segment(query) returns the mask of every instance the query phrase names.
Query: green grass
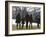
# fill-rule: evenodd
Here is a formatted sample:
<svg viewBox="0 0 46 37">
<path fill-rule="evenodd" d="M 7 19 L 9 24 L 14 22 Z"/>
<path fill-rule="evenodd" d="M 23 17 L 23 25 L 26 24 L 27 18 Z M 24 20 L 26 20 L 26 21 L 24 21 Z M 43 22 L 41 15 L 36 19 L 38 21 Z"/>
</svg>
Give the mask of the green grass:
<svg viewBox="0 0 46 37">
<path fill-rule="evenodd" d="M 28 30 L 34 29 L 38 29 L 37 26 L 32 26 L 32 29 L 31 26 L 27 26 L 29 27 L 26 29 L 26 27 L 25 25 L 22 29 L 22 26 L 16 27 L 18 26 L 12 25 L 12 30 Z"/>
</svg>

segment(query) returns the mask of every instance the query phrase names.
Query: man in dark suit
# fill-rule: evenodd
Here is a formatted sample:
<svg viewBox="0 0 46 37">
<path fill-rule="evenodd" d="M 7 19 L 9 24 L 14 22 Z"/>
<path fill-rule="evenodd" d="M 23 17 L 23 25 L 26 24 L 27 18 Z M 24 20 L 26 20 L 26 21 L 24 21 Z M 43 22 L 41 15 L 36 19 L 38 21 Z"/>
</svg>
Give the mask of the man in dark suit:
<svg viewBox="0 0 46 37">
<path fill-rule="evenodd" d="M 28 29 L 28 26 L 29 16 L 28 14 L 25 16 L 26 20 L 26 29 Z"/>
<path fill-rule="evenodd" d="M 20 24 L 21 18 L 20 20 L 21 17 L 19 12 L 16 17 L 17 29 L 19 28 L 17 27 L 21 25 Z M 19 25 L 18 25 L 18 24 L 19 24 Z"/>
<path fill-rule="evenodd" d="M 40 21 L 40 17 L 38 16 L 36 17 L 37 27 L 39 28 Z"/>
<path fill-rule="evenodd" d="M 32 14 L 30 14 L 29 19 L 30 25 L 31 23 L 31 29 L 32 27 Z"/>
</svg>

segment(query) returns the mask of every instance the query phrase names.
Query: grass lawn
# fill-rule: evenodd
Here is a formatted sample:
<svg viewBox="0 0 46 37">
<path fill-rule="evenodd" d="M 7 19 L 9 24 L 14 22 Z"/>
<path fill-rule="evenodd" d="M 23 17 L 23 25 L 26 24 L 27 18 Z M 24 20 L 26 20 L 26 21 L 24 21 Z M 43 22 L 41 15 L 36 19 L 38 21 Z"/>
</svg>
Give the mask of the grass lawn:
<svg viewBox="0 0 46 37">
<path fill-rule="evenodd" d="M 41 28 L 40 27 L 39 25 L 39 28 L 36 27 L 38 26 L 32 26 L 32 29 L 31 26 L 28 26 L 27 29 L 26 28 L 26 26 L 23 26 L 23 29 L 22 26 L 16 26 L 13 24 L 12 26 L 12 30 L 25 30 L 37 29 Z"/>
</svg>

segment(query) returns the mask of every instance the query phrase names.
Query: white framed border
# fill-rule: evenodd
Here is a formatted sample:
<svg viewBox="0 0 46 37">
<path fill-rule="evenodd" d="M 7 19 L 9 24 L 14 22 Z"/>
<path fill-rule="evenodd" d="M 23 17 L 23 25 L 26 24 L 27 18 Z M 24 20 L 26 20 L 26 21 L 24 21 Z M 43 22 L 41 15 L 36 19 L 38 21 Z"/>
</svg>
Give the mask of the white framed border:
<svg viewBox="0 0 46 37">
<path fill-rule="evenodd" d="M 43 12 L 46 12 L 44 11 L 43 10 L 43 4 L 37 4 L 36 3 L 34 4 L 29 3 L 31 4 L 22 3 L 18 3 L 14 2 L 15 3 L 11 2 L 8 2 L 8 32 L 10 33 L 7 33 L 11 35 L 12 34 L 21 34 L 32 33 L 43 33 L 44 28 L 43 26 L 44 22 L 43 24 L 44 21 L 43 20 L 44 16 L 43 18 Z M 41 29 L 33 30 L 20 30 L 12 31 L 12 6 L 23 6 L 28 7 L 26 6 L 31 7 L 29 6 L 34 7 L 40 7 L 41 9 L 41 14 L 40 12 L 41 16 L 40 14 L 41 18 L 40 17 L 41 21 Z"/>
</svg>

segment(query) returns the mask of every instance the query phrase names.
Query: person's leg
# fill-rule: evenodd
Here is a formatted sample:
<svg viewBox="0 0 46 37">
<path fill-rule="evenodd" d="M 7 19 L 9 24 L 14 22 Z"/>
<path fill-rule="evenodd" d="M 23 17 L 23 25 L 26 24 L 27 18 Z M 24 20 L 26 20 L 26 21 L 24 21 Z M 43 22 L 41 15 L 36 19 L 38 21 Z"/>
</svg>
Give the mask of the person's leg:
<svg viewBox="0 0 46 37">
<path fill-rule="evenodd" d="M 18 22 L 16 28 L 18 29 Z"/>
<path fill-rule="evenodd" d="M 37 27 L 39 28 L 39 23 L 37 23 Z"/>
<path fill-rule="evenodd" d="M 19 22 L 19 29 L 21 29 L 21 24 Z"/>
<path fill-rule="evenodd" d="M 28 29 L 30 29 L 30 22 L 28 22 Z"/>
<path fill-rule="evenodd" d="M 26 22 L 26 29 L 28 29 L 28 22 Z"/>
<path fill-rule="evenodd" d="M 32 22 L 30 22 L 30 26 L 32 29 Z"/>
<path fill-rule="evenodd" d="M 22 26 L 22 30 L 24 26 L 24 25 L 23 23 Z"/>
<path fill-rule="evenodd" d="M 31 25 L 31 29 L 32 27 L 32 22 L 30 23 Z"/>
</svg>

